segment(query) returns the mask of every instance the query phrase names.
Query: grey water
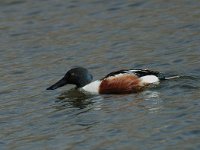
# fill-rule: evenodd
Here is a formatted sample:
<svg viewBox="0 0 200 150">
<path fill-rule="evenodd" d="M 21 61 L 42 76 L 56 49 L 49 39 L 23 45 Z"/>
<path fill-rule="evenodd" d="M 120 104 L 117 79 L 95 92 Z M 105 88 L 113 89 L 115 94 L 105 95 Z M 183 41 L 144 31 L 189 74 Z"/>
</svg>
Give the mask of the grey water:
<svg viewBox="0 0 200 150">
<path fill-rule="evenodd" d="M 165 150 L 170 149 L 200 149 L 200 18 L 200 0 L 154 0 L 150 1 L 140 0 L 87 0 L 83 1 L 79 0 L 28 0 L 0 0 L 0 149 L 25 150 L 37 150 L 50 149 L 66 150 L 74 149 L 78 150 L 87 149 L 99 150 L 150 149 Z M 112 71 L 131 68 L 146 68 L 163 72 L 169 75 L 180 75 L 180 78 L 163 82 L 158 86 L 136 94 L 122 95 L 87 95 L 75 90 L 73 86 L 68 86 L 52 91 L 44 90 L 63 76 L 67 70 L 75 66 L 81 66 L 89 69 L 95 80 L 101 78 Z"/>
</svg>

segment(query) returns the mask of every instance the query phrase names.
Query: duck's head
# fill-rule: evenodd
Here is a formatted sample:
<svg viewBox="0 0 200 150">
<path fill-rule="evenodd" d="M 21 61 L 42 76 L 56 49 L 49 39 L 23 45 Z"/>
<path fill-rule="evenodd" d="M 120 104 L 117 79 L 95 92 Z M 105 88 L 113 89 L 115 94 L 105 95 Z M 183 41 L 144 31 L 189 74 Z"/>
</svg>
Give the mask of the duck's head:
<svg viewBox="0 0 200 150">
<path fill-rule="evenodd" d="M 51 86 L 46 89 L 49 90 L 53 90 L 63 86 L 67 84 L 72 84 L 76 85 L 77 88 L 83 87 L 84 86 L 91 82 L 93 77 L 92 76 L 88 71 L 87 69 L 81 67 L 77 67 L 75 68 L 74 68 L 70 70 L 66 73 L 64 77 L 57 82 Z"/>
</svg>

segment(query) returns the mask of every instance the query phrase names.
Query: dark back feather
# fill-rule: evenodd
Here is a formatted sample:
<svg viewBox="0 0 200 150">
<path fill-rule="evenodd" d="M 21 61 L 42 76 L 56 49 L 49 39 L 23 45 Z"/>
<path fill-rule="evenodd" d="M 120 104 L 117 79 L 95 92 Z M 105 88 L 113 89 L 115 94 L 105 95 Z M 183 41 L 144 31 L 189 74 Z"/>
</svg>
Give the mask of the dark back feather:
<svg viewBox="0 0 200 150">
<path fill-rule="evenodd" d="M 129 74 L 134 74 L 139 77 L 142 77 L 148 75 L 153 75 L 157 76 L 160 80 L 164 80 L 165 78 L 165 76 L 161 73 L 157 71 L 155 71 L 144 69 L 131 69 L 129 70 L 121 70 L 112 72 L 108 74 L 104 77 L 103 76 L 102 80 L 106 78 L 120 74 L 128 73 Z"/>
</svg>

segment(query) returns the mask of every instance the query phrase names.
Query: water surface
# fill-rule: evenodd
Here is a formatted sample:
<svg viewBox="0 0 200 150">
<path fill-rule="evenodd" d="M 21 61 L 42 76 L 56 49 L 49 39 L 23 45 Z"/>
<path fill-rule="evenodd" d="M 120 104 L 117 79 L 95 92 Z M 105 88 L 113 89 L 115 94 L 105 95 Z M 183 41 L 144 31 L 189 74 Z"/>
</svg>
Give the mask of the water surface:
<svg viewBox="0 0 200 150">
<path fill-rule="evenodd" d="M 78 0 L 65 1 L 43 0 L 28 1 L 22 0 L 1 0 L 0 5 L 0 69 L 0 148 L 21 150 L 32 149 L 57 149 L 61 150 L 68 149 L 183 149 L 200 149 L 200 123 L 199 119 L 200 93 L 200 68 L 200 44 L 200 2 L 186 0 L 164 1 L 160 0 L 148 1 L 123 1 L 119 0 L 111 1 L 88 0 L 84 1 Z M 73 89 L 73 85 L 53 91 L 44 90 L 63 76 L 67 70 L 74 66 L 82 66 L 88 68 L 93 75 L 95 80 L 101 78 L 109 72 L 126 68 L 148 68 L 170 74 L 177 74 L 182 76 L 181 78 L 161 83 L 158 87 L 149 89 L 141 93 L 126 95 L 85 95 Z"/>
</svg>

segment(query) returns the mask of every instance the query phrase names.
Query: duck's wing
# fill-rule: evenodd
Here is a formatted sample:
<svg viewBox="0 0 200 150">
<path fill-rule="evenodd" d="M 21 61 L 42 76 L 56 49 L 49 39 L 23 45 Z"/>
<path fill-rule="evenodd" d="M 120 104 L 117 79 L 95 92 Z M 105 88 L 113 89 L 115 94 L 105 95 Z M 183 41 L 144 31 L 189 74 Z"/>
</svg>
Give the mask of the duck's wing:
<svg viewBox="0 0 200 150">
<path fill-rule="evenodd" d="M 157 77 L 161 80 L 164 80 L 165 78 L 165 76 L 161 73 L 157 71 L 154 71 L 146 69 L 131 69 L 127 70 L 121 70 L 112 72 L 108 74 L 103 78 L 102 79 L 108 78 L 114 76 L 121 74 L 132 74 L 140 78 L 141 77 L 147 76 L 149 75 L 153 75 Z"/>
</svg>

